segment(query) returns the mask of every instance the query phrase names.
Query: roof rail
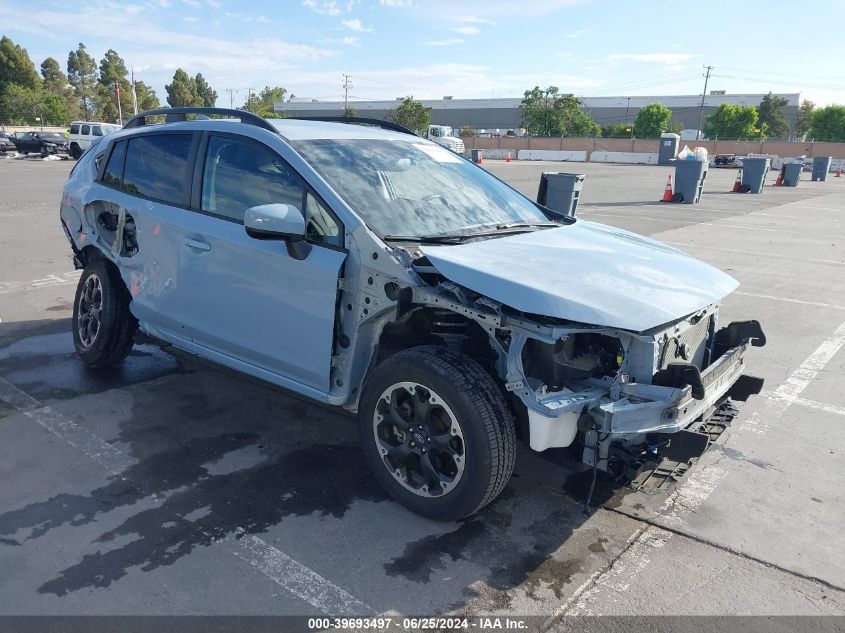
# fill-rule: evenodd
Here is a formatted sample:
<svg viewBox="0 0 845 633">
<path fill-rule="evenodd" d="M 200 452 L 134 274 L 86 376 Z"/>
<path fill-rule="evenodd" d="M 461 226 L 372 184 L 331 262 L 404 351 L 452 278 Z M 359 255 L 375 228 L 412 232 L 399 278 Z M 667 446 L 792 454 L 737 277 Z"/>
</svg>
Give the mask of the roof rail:
<svg viewBox="0 0 845 633">
<path fill-rule="evenodd" d="M 277 129 L 261 117 L 248 111 L 213 107 L 175 107 L 171 108 L 161 108 L 145 111 L 131 117 L 125 124 L 124 128 L 140 127 L 146 125 L 146 116 L 164 115 L 166 123 L 182 121 L 187 121 L 187 114 L 206 115 L 224 115 L 234 118 L 238 118 L 242 123 L 254 125 L 278 134 Z"/>
<path fill-rule="evenodd" d="M 329 122 L 360 124 L 365 124 L 415 136 L 419 136 L 417 133 L 397 123 L 372 118 L 341 116 L 317 116 L 313 117 L 299 116 L 288 116 L 287 119 Z"/>
</svg>

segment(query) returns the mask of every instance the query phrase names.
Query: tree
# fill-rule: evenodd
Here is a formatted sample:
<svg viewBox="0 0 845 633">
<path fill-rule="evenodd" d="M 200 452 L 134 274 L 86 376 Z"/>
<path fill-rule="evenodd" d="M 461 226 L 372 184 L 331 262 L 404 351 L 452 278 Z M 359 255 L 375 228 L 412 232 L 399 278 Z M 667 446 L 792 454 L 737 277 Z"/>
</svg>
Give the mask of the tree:
<svg viewBox="0 0 845 633">
<path fill-rule="evenodd" d="M 633 123 L 617 123 L 603 126 L 601 130 L 601 136 L 605 138 L 631 138 L 633 131 Z"/>
<path fill-rule="evenodd" d="M 812 118 L 815 108 L 814 102 L 805 99 L 801 104 L 798 111 L 797 118 L 794 130 L 796 137 L 800 140 L 804 139 L 811 128 Z"/>
<path fill-rule="evenodd" d="M 4 123 L 24 125 L 28 125 L 40 120 L 40 116 L 43 110 L 39 88 L 29 88 L 16 84 L 7 84 L 0 94 L 0 112 Z"/>
<path fill-rule="evenodd" d="M 812 116 L 812 123 L 810 131 L 810 135 L 815 141 L 832 142 L 845 142 L 845 106 L 837 105 L 831 105 L 815 111 Z"/>
<path fill-rule="evenodd" d="M 600 133 L 600 128 L 587 114 L 582 111 L 580 101 L 572 95 L 561 95 L 557 86 L 550 86 L 544 90 L 536 85 L 533 89 L 525 91 L 521 106 L 523 113 L 523 125 L 531 136 L 589 136 Z"/>
<path fill-rule="evenodd" d="M 278 86 L 274 87 L 267 86 L 258 94 L 250 95 L 243 107 L 243 109 L 254 113 L 265 118 L 284 118 L 284 113 L 275 111 L 273 106 L 277 103 L 284 102 L 287 91 L 285 88 Z"/>
<path fill-rule="evenodd" d="M 414 99 L 413 96 L 407 96 L 396 110 L 391 114 L 395 122 L 419 134 L 424 134 L 428 129 L 431 120 L 430 109 L 425 107 L 422 103 Z"/>
<path fill-rule="evenodd" d="M 640 109 L 634 123 L 634 133 L 637 138 L 658 138 L 668 128 L 672 113 L 670 109 L 662 104 L 652 103 Z"/>
<path fill-rule="evenodd" d="M 167 102 L 171 107 L 198 106 L 202 105 L 201 99 L 196 92 L 196 82 L 183 70 L 179 68 L 175 71 L 172 82 L 164 87 L 167 93 Z"/>
<path fill-rule="evenodd" d="M 80 43 L 76 51 L 69 53 L 67 65 L 68 80 L 81 104 L 85 120 L 90 119 L 94 113 L 94 100 L 97 89 L 97 67 L 94 58 L 89 55 L 84 44 Z"/>
<path fill-rule="evenodd" d="M 121 113 L 124 118 L 132 114 L 133 110 L 131 91 L 131 85 L 128 79 L 128 71 L 124 61 L 115 50 L 109 49 L 100 62 L 98 84 L 98 118 L 105 121 L 117 121 Z M 121 105 L 118 109 L 118 99 Z"/>
<path fill-rule="evenodd" d="M 785 98 L 773 96 L 771 92 L 764 96 L 758 109 L 759 123 L 765 125 L 769 136 L 779 138 L 788 136 L 789 131 L 789 126 L 783 113 L 782 108 L 786 106 L 788 102 Z"/>
<path fill-rule="evenodd" d="M 54 94 L 65 94 L 68 88 L 68 80 L 57 61 L 53 57 L 48 57 L 41 63 L 41 74 L 43 78 L 42 85 L 45 91 Z"/>
<path fill-rule="evenodd" d="M 42 91 L 45 101 L 45 107 L 52 112 L 51 117 L 55 119 L 65 119 L 70 120 L 80 116 L 80 108 L 78 100 L 69 85 L 67 77 L 62 70 L 58 62 L 53 57 L 48 57 L 41 63 Z M 60 107 L 58 102 L 51 100 L 47 102 L 53 96 L 64 104 Z"/>
<path fill-rule="evenodd" d="M 26 50 L 13 42 L 10 38 L 3 36 L 0 40 L 0 92 L 10 85 L 15 85 L 30 89 L 37 89 L 41 82 L 37 72 Z"/>
<path fill-rule="evenodd" d="M 208 107 L 214 107 L 216 104 L 218 93 L 212 89 L 201 73 L 197 73 L 194 79 L 195 91 L 201 101 L 203 106 Z"/>
<path fill-rule="evenodd" d="M 343 116 L 348 117 L 358 117 L 358 114 L 356 110 L 351 106 L 347 105 L 344 109 L 343 114 Z"/>
<path fill-rule="evenodd" d="M 723 103 L 712 115 L 708 116 L 704 129 L 705 135 L 712 139 L 716 138 L 728 140 L 748 140 L 760 137 L 760 132 L 756 131 L 758 118 L 757 109 L 753 106 L 740 106 Z"/>
<path fill-rule="evenodd" d="M 160 102 L 154 90 L 146 85 L 143 81 L 135 81 L 135 89 L 138 107 L 138 112 L 160 108 Z"/>
</svg>

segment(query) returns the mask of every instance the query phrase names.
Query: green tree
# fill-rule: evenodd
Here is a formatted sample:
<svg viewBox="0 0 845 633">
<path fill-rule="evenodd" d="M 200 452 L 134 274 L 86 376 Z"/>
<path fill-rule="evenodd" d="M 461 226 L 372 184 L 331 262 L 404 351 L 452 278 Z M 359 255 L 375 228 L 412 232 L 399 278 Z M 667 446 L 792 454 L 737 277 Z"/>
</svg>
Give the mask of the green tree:
<svg viewBox="0 0 845 633">
<path fill-rule="evenodd" d="M 758 118 L 757 109 L 753 106 L 742 106 L 723 103 L 712 115 L 708 116 L 704 128 L 704 132 L 707 137 L 712 139 L 737 140 L 748 140 L 760 137 L 760 132 L 756 131 Z"/>
<path fill-rule="evenodd" d="M 764 96 L 758 109 L 758 118 L 760 124 L 765 124 L 768 135 L 772 137 L 780 138 L 788 136 L 789 130 L 789 126 L 783 113 L 783 109 L 788 103 L 787 99 L 773 96 L 771 92 Z"/>
<path fill-rule="evenodd" d="M 43 107 L 40 88 L 30 88 L 15 84 L 7 84 L 0 94 L 0 118 L 4 123 L 22 125 L 30 125 L 37 121 L 40 123 L 40 116 L 43 111 Z"/>
<path fill-rule="evenodd" d="M 131 85 L 128 78 L 128 72 L 125 62 L 115 50 L 109 49 L 100 62 L 98 84 L 98 117 L 105 121 L 117 121 L 120 115 L 125 119 L 133 113 L 133 106 L 131 92 Z M 120 103 L 120 108 L 118 108 L 118 98 Z"/>
<path fill-rule="evenodd" d="M 631 138 L 634 129 L 632 123 L 618 123 L 604 126 L 601 129 L 601 136 L 605 138 Z"/>
<path fill-rule="evenodd" d="M 52 97 L 56 97 L 65 104 L 60 108 L 54 101 L 49 106 L 45 104 L 52 113 L 52 118 L 56 119 L 65 118 L 71 120 L 80 116 L 81 112 L 78 100 L 69 84 L 68 79 L 58 62 L 53 57 L 49 57 L 41 63 L 42 91 L 45 99 Z"/>
<path fill-rule="evenodd" d="M 136 95 L 139 112 L 160 108 L 160 102 L 154 90 L 148 86 L 142 81 L 135 81 L 135 87 Z"/>
<path fill-rule="evenodd" d="M 97 66 L 94 58 L 89 55 L 84 44 L 80 42 L 77 50 L 69 53 L 67 65 L 68 79 L 82 108 L 84 120 L 88 120 L 93 116 L 95 109 L 95 98 L 97 91 Z"/>
<path fill-rule="evenodd" d="M 196 83 L 183 69 L 179 68 L 175 71 L 172 82 L 164 87 L 167 93 L 167 102 L 171 107 L 198 106 L 202 106 L 202 100 L 196 92 Z"/>
<path fill-rule="evenodd" d="M 669 124 L 667 131 L 673 133 L 680 135 L 681 131 L 686 128 L 685 127 L 682 121 L 672 120 Z"/>
<path fill-rule="evenodd" d="M 837 105 L 831 105 L 814 111 L 812 118 L 812 123 L 810 131 L 810 135 L 815 141 L 832 142 L 845 142 L 845 106 Z"/>
<path fill-rule="evenodd" d="M 203 106 L 208 107 L 215 107 L 218 95 L 211 87 L 201 73 L 197 73 L 194 79 L 195 91 L 201 101 Z"/>
<path fill-rule="evenodd" d="M 347 105 L 344 109 L 343 114 L 343 116 L 348 117 L 358 117 L 358 114 L 356 110 L 351 106 Z"/>
<path fill-rule="evenodd" d="M 252 112 L 266 118 L 284 118 L 284 113 L 275 111 L 273 106 L 277 103 L 284 102 L 287 91 L 285 88 L 278 86 L 274 87 L 267 86 L 257 94 L 250 95 L 242 109 Z"/>
<path fill-rule="evenodd" d="M 652 103 L 640 109 L 634 123 L 634 133 L 637 138 L 657 138 L 668 128 L 672 113 L 670 109 L 662 104 Z"/>
<path fill-rule="evenodd" d="M 425 134 L 431 121 L 430 109 L 425 107 L 422 103 L 414 99 L 413 96 L 407 96 L 392 114 L 392 116 L 395 122 L 419 134 Z"/>
<path fill-rule="evenodd" d="M 796 123 L 794 131 L 798 139 L 803 140 L 806 136 L 810 129 L 812 124 L 812 118 L 815 108 L 815 103 L 809 100 L 803 100 L 798 111 Z"/>
<path fill-rule="evenodd" d="M 523 116 L 522 127 L 526 128 L 530 135 L 539 136 L 589 136 L 600 133 L 600 127 L 582 110 L 580 101 L 572 95 L 561 95 L 557 86 L 550 86 L 544 90 L 536 86 L 525 92 L 521 105 Z"/>
<path fill-rule="evenodd" d="M 37 89 L 41 82 L 37 72 L 26 50 L 16 44 L 7 36 L 3 36 L 0 40 L 0 92 L 10 85 L 15 85 L 30 89 Z"/>
</svg>

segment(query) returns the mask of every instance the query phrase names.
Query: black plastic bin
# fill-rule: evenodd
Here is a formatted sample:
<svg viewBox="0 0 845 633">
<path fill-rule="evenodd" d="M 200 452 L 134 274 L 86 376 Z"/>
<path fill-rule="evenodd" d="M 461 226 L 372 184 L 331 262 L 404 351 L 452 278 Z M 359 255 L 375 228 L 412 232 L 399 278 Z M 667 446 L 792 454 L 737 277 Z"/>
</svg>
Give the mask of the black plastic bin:
<svg viewBox="0 0 845 633">
<path fill-rule="evenodd" d="M 781 171 L 782 179 L 782 186 L 797 187 L 804 167 L 803 161 L 799 162 L 796 162 L 784 164 Z"/>
<path fill-rule="evenodd" d="M 746 157 L 741 159 L 743 163 L 742 167 L 741 192 L 761 193 L 770 167 L 770 159 L 767 157 Z"/>
<path fill-rule="evenodd" d="M 673 202 L 679 202 L 690 204 L 699 203 L 709 167 L 708 161 L 690 160 L 674 160 L 675 166 L 675 189 L 673 197 Z"/>
<path fill-rule="evenodd" d="M 813 164 L 811 180 L 814 181 L 819 181 L 823 182 L 826 181 L 827 175 L 829 173 L 832 161 L 832 157 L 825 157 L 819 156 L 813 158 Z"/>
<path fill-rule="evenodd" d="M 537 199 L 538 203 L 551 209 L 571 216 L 575 216 L 585 175 L 581 174 L 557 172 L 543 172 L 541 176 Z"/>
</svg>

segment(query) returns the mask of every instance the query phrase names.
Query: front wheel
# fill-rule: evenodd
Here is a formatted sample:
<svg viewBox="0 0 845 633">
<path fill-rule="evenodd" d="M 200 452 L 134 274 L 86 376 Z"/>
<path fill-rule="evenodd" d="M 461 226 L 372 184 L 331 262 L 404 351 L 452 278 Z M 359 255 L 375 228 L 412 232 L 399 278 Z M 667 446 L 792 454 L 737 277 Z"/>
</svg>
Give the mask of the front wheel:
<svg viewBox="0 0 845 633">
<path fill-rule="evenodd" d="M 78 144 L 74 143 L 70 147 L 69 153 L 73 159 L 78 160 L 81 156 L 83 152 Z"/>
<path fill-rule="evenodd" d="M 393 498 L 420 515 L 439 520 L 456 520 L 473 514 L 494 500 L 506 486 L 512 473 L 515 455 L 515 434 L 512 416 L 500 390 L 489 374 L 475 361 L 463 354 L 440 347 L 424 346 L 397 353 L 376 367 L 365 384 L 358 413 L 360 440 L 369 465 L 377 481 Z"/>
<path fill-rule="evenodd" d="M 75 296 L 72 323 L 74 345 L 78 355 L 85 364 L 94 369 L 117 366 L 122 362 L 132 349 L 134 336 L 138 323 L 129 311 L 130 296 L 115 267 L 108 261 L 97 258 L 89 262 L 80 278 Z"/>
</svg>

